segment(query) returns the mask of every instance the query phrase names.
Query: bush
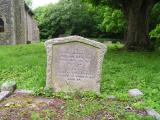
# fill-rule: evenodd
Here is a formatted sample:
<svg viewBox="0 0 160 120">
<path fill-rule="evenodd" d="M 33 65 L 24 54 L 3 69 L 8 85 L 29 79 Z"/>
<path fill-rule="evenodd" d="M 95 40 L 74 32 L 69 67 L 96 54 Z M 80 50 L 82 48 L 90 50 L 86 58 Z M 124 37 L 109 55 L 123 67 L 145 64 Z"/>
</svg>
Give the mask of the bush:
<svg viewBox="0 0 160 120">
<path fill-rule="evenodd" d="M 107 32 L 116 33 L 124 33 L 122 32 L 126 29 L 126 25 L 127 23 L 125 19 L 124 15 L 121 10 L 113 9 L 109 7 L 106 7 L 104 15 L 104 19 L 101 25 L 101 29 L 103 29 Z"/>
<path fill-rule="evenodd" d="M 80 35 L 86 37 L 97 37 L 101 31 L 99 27 L 97 26 L 99 23 L 100 25 L 103 20 L 103 8 L 101 8 L 93 7 L 91 4 L 85 3 L 80 0 L 60 0 L 60 2 L 56 4 L 52 4 L 42 7 L 36 9 L 35 12 L 35 17 L 37 20 L 39 24 L 41 39 L 45 39 L 57 37 L 61 36 L 76 35 Z"/>
<path fill-rule="evenodd" d="M 154 39 L 153 43 L 154 41 L 155 47 L 160 47 L 160 24 L 158 25 L 157 25 L 155 29 L 150 32 L 150 37 L 153 41 Z"/>
</svg>

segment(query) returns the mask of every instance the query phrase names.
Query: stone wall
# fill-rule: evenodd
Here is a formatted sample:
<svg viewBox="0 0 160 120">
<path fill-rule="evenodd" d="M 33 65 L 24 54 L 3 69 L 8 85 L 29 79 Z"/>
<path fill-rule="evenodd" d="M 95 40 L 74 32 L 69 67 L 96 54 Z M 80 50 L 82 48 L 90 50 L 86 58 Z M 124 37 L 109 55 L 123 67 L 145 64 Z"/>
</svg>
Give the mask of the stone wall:
<svg viewBox="0 0 160 120">
<path fill-rule="evenodd" d="M 27 26 L 28 35 L 27 33 L 28 38 L 28 41 L 32 41 L 32 17 L 27 13 L 26 12 L 27 17 L 27 21 L 26 21 L 28 25 Z"/>
<path fill-rule="evenodd" d="M 24 14 L 25 10 L 24 1 L 22 0 L 14 0 L 14 7 L 15 21 L 15 28 L 16 34 L 15 32 L 16 38 L 16 44 L 24 44 L 26 43 L 25 32 L 25 26 L 26 28 L 25 21 L 25 16 Z"/>
<path fill-rule="evenodd" d="M 34 42 L 39 42 L 39 31 L 37 23 L 33 18 L 33 14 L 29 11 L 28 11 L 27 7 L 25 10 L 26 20 L 27 27 L 25 28 L 27 29 L 26 32 L 27 37 L 27 41 Z"/>
<path fill-rule="evenodd" d="M 14 10 L 13 6 L 14 7 L 12 2 L 14 1 L 12 0 L 0 0 L 0 18 L 3 19 L 4 23 L 4 32 L 1 32 L 0 35 L 0 44 L 15 44 L 15 38 L 14 23 L 14 15 L 13 10 L 14 12 L 13 8 Z"/>
<path fill-rule="evenodd" d="M 0 45 L 3 44 L 25 44 L 28 42 L 26 41 L 35 42 L 39 42 L 39 30 L 36 22 L 33 17 L 33 14 L 29 7 L 25 4 L 24 0 L 0 0 L 0 18 L 2 18 L 4 22 L 5 26 L 4 24 L 5 29 L 4 32 L 0 32 Z"/>
<path fill-rule="evenodd" d="M 39 42 L 40 38 L 39 36 L 40 32 L 39 34 L 39 29 L 36 21 L 33 19 L 32 22 L 33 28 L 32 33 L 33 35 L 32 42 Z"/>
</svg>

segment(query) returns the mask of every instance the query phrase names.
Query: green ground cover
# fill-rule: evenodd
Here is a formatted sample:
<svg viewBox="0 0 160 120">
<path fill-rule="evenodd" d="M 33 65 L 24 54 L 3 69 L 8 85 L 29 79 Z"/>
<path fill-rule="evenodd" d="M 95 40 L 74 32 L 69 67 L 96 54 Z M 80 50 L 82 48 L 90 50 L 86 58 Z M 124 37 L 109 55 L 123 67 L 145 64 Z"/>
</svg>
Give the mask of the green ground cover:
<svg viewBox="0 0 160 120">
<path fill-rule="evenodd" d="M 104 60 L 102 76 L 101 87 L 101 93 L 100 98 L 91 93 L 87 93 L 85 96 L 79 95 L 72 97 L 66 95 L 62 93 L 53 95 L 57 97 L 62 97 L 63 99 L 67 99 L 67 108 L 65 112 L 65 118 L 69 119 L 77 117 L 81 117 L 94 114 L 97 110 L 102 110 L 110 111 L 113 116 L 118 119 L 124 118 L 130 120 L 143 120 L 150 120 L 151 118 L 141 116 L 137 114 L 133 113 L 125 113 L 124 108 L 129 105 L 130 106 L 137 109 L 142 109 L 146 107 L 150 107 L 156 109 L 159 113 L 160 111 L 160 67 L 159 63 L 160 59 L 160 51 L 150 53 L 144 52 L 128 52 L 123 50 L 119 50 L 120 45 L 112 44 L 109 48 Z M 45 49 L 43 43 L 38 44 L 27 45 L 7 46 L 0 46 L 0 84 L 8 80 L 13 80 L 17 81 L 18 88 L 38 90 L 45 86 L 46 70 L 46 54 Z M 135 99 L 129 98 L 127 94 L 128 90 L 133 88 L 137 88 L 143 91 L 145 97 Z M 117 101 L 107 102 L 104 96 L 108 95 L 113 95 L 117 96 Z M 88 95 L 90 97 L 84 97 Z M 81 98 L 83 99 L 76 99 Z"/>
</svg>

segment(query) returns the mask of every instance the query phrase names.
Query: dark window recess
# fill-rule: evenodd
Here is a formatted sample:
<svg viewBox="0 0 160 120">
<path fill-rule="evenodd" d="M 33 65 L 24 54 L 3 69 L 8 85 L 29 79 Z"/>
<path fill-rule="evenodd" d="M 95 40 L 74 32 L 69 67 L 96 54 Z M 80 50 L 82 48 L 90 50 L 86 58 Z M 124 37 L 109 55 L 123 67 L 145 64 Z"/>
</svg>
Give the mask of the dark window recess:
<svg viewBox="0 0 160 120">
<path fill-rule="evenodd" d="M 2 18 L 0 18 L 0 32 L 4 32 L 4 22 Z"/>
</svg>

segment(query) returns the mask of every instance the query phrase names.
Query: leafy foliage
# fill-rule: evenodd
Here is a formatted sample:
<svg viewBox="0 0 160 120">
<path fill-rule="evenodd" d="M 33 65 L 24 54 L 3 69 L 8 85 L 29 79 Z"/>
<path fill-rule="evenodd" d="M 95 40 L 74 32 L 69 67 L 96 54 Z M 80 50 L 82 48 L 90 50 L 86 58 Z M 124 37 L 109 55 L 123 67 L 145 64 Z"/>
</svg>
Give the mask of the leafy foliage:
<svg viewBox="0 0 160 120">
<path fill-rule="evenodd" d="M 137 1 L 131 0 L 85 0 L 88 1 L 98 4 L 106 4 L 111 7 L 114 8 L 121 9 L 123 12 L 125 16 L 126 20 L 128 24 L 128 28 L 124 34 L 125 46 L 128 50 L 135 50 L 133 51 L 145 50 L 149 51 L 153 50 L 153 48 L 150 39 L 148 39 L 149 37 L 148 31 L 149 29 L 149 14 L 154 5 L 160 1 L 158 0 L 141 0 Z M 112 24 L 111 24 L 112 26 L 114 25 Z M 105 27 L 108 28 L 108 27 L 109 26 Z"/>
<path fill-rule="evenodd" d="M 156 4 L 153 8 L 151 12 L 151 21 L 150 25 L 151 29 L 153 29 L 158 25 L 156 24 L 160 24 L 160 2 Z"/>
<path fill-rule="evenodd" d="M 87 2 L 83 2 L 80 0 L 60 0 L 60 2 L 56 4 L 50 4 L 46 6 L 40 7 L 35 10 L 35 17 L 37 20 L 39 25 L 41 37 L 41 39 L 47 39 L 62 36 L 75 35 L 80 35 L 86 37 L 104 37 L 117 38 L 121 38 L 124 34 L 124 30 L 126 30 L 127 24 L 124 14 L 121 9 L 117 9 L 117 8 L 121 8 L 116 5 L 114 8 L 113 3 L 115 4 L 116 0 L 114 1 L 107 0 L 107 2 L 105 1 L 92 1 L 97 4 L 95 5 L 99 4 L 99 6 L 95 6 Z M 151 18 L 152 16 L 150 27 L 151 25 L 151 30 L 155 28 L 155 27 L 160 21 L 159 17 L 160 15 L 159 10 L 160 12 L 160 3 L 157 3 L 154 7 L 151 13 Z"/>
<path fill-rule="evenodd" d="M 152 30 L 150 34 L 151 38 L 157 38 L 155 39 L 160 40 L 160 24 L 158 24 L 154 30 Z"/>
<path fill-rule="evenodd" d="M 41 39 L 49 38 L 51 30 L 50 32 L 49 28 L 50 25 L 49 20 L 49 15 L 51 14 L 49 14 L 51 10 L 52 8 L 53 10 L 54 5 L 53 4 L 49 4 L 49 5 L 42 7 L 40 7 L 35 10 L 34 9 L 35 14 L 35 18 L 37 21 L 40 29 L 40 33 Z"/>
<path fill-rule="evenodd" d="M 151 14 L 151 26 L 150 24 L 151 28 L 150 37 L 153 41 L 155 45 L 155 47 L 160 47 L 160 2 L 156 4 L 153 8 Z"/>
<path fill-rule="evenodd" d="M 126 29 L 126 19 L 125 21 L 124 16 L 121 10 L 116 10 L 115 8 L 115 10 L 109 7 L 106 7 L 104 15 L 104 19 L 101 25 L 102 28 L 105 29 L 106 32 L 121 33 L 123 33 L 124 29 Z"/>
<path fill-rule="evenodd" d="M 72 35 L 79 35 L 83 36 L 94 37 L 98 35 L 101 32 L 99 28 L 98 29 L 98 24 L 102 24 L 101 23 L 103 19 L 103 13 L 101 16 L 101 9 L 97 9 L 90 4 L 84 3 L 80 1 L 82 0 L 61 0 L 58 4 L 45 6 L 46 7 L 41 7 L 35 10 L 36 15 L 36 19 L 38 20 L 40 26 L 41 32 L 41 37 L 44 38 L 49 38 L 61 36 Z"/>
<path fill-rule="evenodd" d="M 160 47 L 160 24 L 158 25 L 157 25 L 155 29 L 154 29 L 150 32 L 150 36 L 154 41 L 156 47 Z"/>
</svg>

